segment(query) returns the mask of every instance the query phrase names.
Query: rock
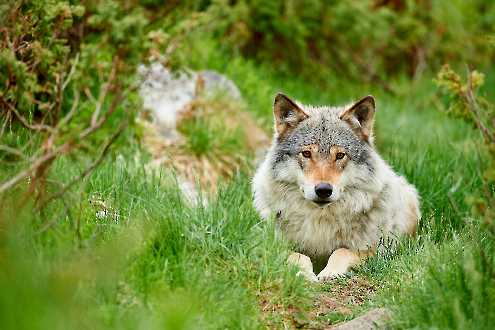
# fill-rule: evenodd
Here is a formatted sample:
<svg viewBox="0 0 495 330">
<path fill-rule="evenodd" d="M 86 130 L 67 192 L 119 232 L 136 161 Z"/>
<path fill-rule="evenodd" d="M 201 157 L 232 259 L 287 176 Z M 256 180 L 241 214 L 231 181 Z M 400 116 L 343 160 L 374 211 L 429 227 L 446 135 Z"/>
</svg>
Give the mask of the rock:
<svg viewBox="0 0 495 330">
<path fill-rule="evenodd" d="M 174 73 L 159 63 L 155 62 L 149 66 L 141 65 L 138 68 L 138 72 L 141 76 L 142 82 L 140 86 L 139 93 L 143 101 L 143 107 L 151 112 L 153 119 L 160 129 L 165 138 L 174 140 L 178 137 L 176 127 L 177 121 L 181 112 L 186 110 L 188 105 L 196 98 L 199 90 L 209 95 L 219 92 L 225 93 L 234 100 L 241 100 L 241 94 L 235 83 L 223 75 L 214 71 L 206 70 L 197 72 L 186 70 L 180 72 Z"/>
<path fill-rule="evenodd" d="M 141 65 L 137 68 L 141 78 L 139 93 L 143 101 L 144 112 L 137 118 L 137 122 L 142 128 L 142 142 L 153 158 L 144 168 L 151 171 L 165 167 L 173 170 L 180 188 L 186 201 L 193 205 L 206 204 L 206 199 L 201 192 L 215 192 L 218 181 L 231 178 L 240 170 L 247 169 L 248 160 L 245 156 L 250 153 L 257 154 L 269 144 L 270 139 L 257 123 L 250 113 L 244 110 L 241 94 L 236 85 L 224 75 L 211 70 L 195 71 L 186 70 L 176 73 L 172 72 L 159 63 L 153 63 L 149 66 Z M 203 153 L 188 148 L 191 137 L 182 130 L 184 123 L 191 123 L 192 119 L 205 123 L 221 122 L 223 132 L 227 134 L 243 134 L 237 141 L 242 141 L 243 146 L 232 151 L 221 150 L 221 142 L 216 146 L 216 140 L 206 137 L 213 141 Z"/>
<path fill-rule="evenodd" d="M 241 100 L 241 94 L 235 83 L 226 77 L 214 71 L 209 70 L 205 70 L 198 73 L 199 77 L 204 81 L 204 88 L 206 93 L 210 93 L 218 91 L 227 93 L 232 99 L 237 100 Z"/>
<path fill-rule="evenodd" d="M 140 86 L 139 93 L 143 101 L 143 108 L 151 112 L 152 118 L 159 128 L 164 137 L 174 141 L 177 137 L 176 124 L 179 113 L 195 98 L 196 80 L 185 72 L 174 74 L 159 63 L 154 63 L 147 67 L 140 64 L 138 71 L 142 78 L 142 82 Z"/>
<path fill-rule="evenodd" d="M 186 201 L 192 205 L 197 206 L 201 205 L 205 207 L 209 204 L 208 203 L 207 199 L 199 193 L 199 192 L 196 188 L 191 182 L 179 177 L 178 180 L 179 189 L 180 189 L 186 199 Z"/>
<path fill-rule="evenodd" d="M 352 320 L 329 328 L 327 329 L 338 330 L 363 330 L 380 329 L 384 327 L 386 320 L 390 318 L 390 310 L 383 308 L 377 308 L 369 311 L 363 315 Z"/>
</svg>

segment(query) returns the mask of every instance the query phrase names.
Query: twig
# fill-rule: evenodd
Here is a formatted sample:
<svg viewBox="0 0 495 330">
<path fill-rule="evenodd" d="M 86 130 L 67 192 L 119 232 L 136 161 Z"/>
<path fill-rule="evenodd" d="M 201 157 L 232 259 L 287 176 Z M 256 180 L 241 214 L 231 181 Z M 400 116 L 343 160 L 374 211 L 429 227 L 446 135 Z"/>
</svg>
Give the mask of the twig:
<svg viewBox="0 0 495 330">
<path fill-rule="evenodd" d="M 29 123 L 26 118 L 21 115 L 14 106 L 9 103 L 0 95 L 0 100 L 3 104 L 7 105 L 8 109 L 13 113 L 14 113 L 21 123 L 27 128 L 32 130 L 41 131 L 47 131 L 51 133 L 54 133 L 54 128 L 50 126 L 42 124 L 33 124 L 35 125 L 29 124 Z"/>
<path fill-rule="evenodd" d="M 87 87 L 85 87 L 84 90 L 84 92 L 87 98 L 92 102 L 96 103 L 96 100 L 90 89 Z"/>
<path fill-rule="evenodd" d="M 75 71 L 75 69 L 79 61 L 79 53 L 77 53 L 75 57 L 74 62 L 72 65 L 68 75 L 67 76 L 66 80 L 63 82 L 62 87 L 62 91 L 64 91 L 67 86 L 70 82 Z"/>
<path fill-rule="evenodd" d="M 29 167 L 26 170 L 22 171 L 9 180 L 5 182 L 0 185 L 0 195 L 14 186 L 32 173 L 37 169 L 54 159 L 59 151 L 59 147 L 57 149 L 44 155 L 40 157 Z"/>
<path fill-rule="evenodd" d="M 6 145 L 0 145 L 0 150 L 3 151 L 13 154 L 21 158 L 26 159 L 26 157 L 22 152 L 17 149 L 10 147 Z"/>
<path fill-rule="evenodd" d="M 468 81 L 466 92 L 464 93 L 464 97 L 467 101 L 468 107 L 472 115 L 476 125 L 483 135 L 486 140 L 491 143 L 495 143 L 495 135 L 492 135 L 482 121 L 479 112 L 479 107 L 474 96 L 471 75 L 471 71 L 467 67 L 467 83 Z"/>
<path fill-rule="evenodd" d="M 64 73 L 55 75 L 56 85 L 56 90 L 55 107 L 54 116 L 52 111 L 46 111 L 48 112 L 46 113 L 50 115 L 50 122 L 53 123 L 57 122 L 59 118 L 61 110 L 62 104 L 62 97 L 63 89 L 62 91 L 63 78 L 63 74 Z M 43 118 L 43 122 L 44 120 L 46 118 Z"/>
<path fill-rule="evenodd" d="M 107 121 L 109 117 L 115 110 L 123 97 L 122 93 L 120 91 L 119 95 L 116 95 L 109 109 L 105 114 L 96 124 L 90 126 L 82 132 L 75 138 L 71 139 L 60 146 L 50 151 L 39 157 L 32 160 L 32 165 L 25 170 L 22 171 L 9 180 L 0 185 L 0 195 L 14 186 L 32 173 L 36 173 L 40 169 L 47 165 L 59 155 L 67 153 L 75 146 L 77 141 L 81 141 L 90 135 L 102 126 Z M 59 131 L 54 129 L 54 133 L 47 139 L 49 140 L 54 138 Z"/>
<path fill-rule="evenodd" d="M 46 146 L 43 154 L 39 153 L 30 160 L 31 165 L 26 169 L 21 171 L 9 180 L 0 184 L 0 195 L 12 188 L 25 178 L 31 175 L 33 176 L 33 182 L 45 173 L 52 161 L 60 155 L 70 153 L 72 150 L 80 147 L 82 141 L 101 127 L 115 111 L 127 92 L 131 91 L 138 87 L 137 83 L 125 90 L 125 94 L 121 89 L 116 91 L 108 110 L 101 116 L 93 114 L 90 125 L 76 136 L 71 138 L 60 146 L 55 147 L 51 146 L 59 134 L 63 125 L 58 125 L 54 128 L 46 125 L 30 125 L 22 116 L 18 116 L 24 124 L 30 128 L 38 130 L 46 130 L 50 132 L 50 136 L 46 140 Z M 59 124 L 64 124 L 70 121 L 76 111 L 79 98 L 79 94 L 76 93 L 75 103 L 69 113 L 60 120 Z M 17 116 L 17 111 L 0 96 L 0 101 L 6 103 Z M 110 82 L 113 78 L 108 79 L 107 86 L 103 89 L 107 94 L 110 88 Z M 103 101 L 100 94 L 100 103 L 102 106 Z M 91 96 L 89 89 L 84 91 Z M 111 76 L 116 75 L 113 72 Z M 114 64 L 115 69 L 117 64 Z"/>
<path fill-rule="evenodd" d="M 115 78 L 117 65 L 118 63 L 118 57 L 116 57 L 113 62 L 112 64 L 112 68 L 108 79 L 101 87 L 100 92 L 97 103 L 96 104 L 96 108 L 94 112 L 93 113 L 91 120 L 91 126 L 96 125 L 96 123 L 100 114 L 101 110 L 107 94 L 110 89 L 112 81 Z"/>
<path fill-rule="evenodd" d="M 426 51 L 424 47 L 420 46 L 416 48 L 415 55 L 417 59 L 417 63 L 414 70 L 413 76 L 413 80 L 415 81 L 419 81 L 422 76 L 423 72 L 425 71 L 427 66 L 426 57 Z"/>
<path fill-rule="evenodd" d="M 12 113 L 8 112 L 5 117 L 5 120 L 3 122 L 2 127 L 0 131 L 0 137 L 3 136 L 4 133 L 8 123 L 11 119 L 11 114 Z"/>
<path fill-rule="evenodd" d="M 101 151 L 97 159 L 74 179 L 64 186 L 56 193 L 55 193 L 44 200 L 39 204 L 38 209 L 43 208 L 46 204 L 55 199 L 61 196 L 69 189 L 75 184 L 86 177 L 102 162 L 108 151 L 110 147 L 115 141 L 118 137 L 123 131 L 127 125 L 125 121 L 124 123 L 120 125 L 118 130 L 108 139 Z"/>
<path fill-rule="evenodd" d="M 63 127 L 65 125 L 70 121 L 76 112 L 77 107 L 79 102 L 80 95 L 79 91 L 75 90 L 75 96 L 71 109 L 64 118 L 61 119 L 57 125 L 57 128 Z"/>
<path fill-rule="evenodd" d="M 103 117 L 101 117 L 99 121 L 98 121 L 93 124 L 93 123 L 79 135 L 79 139 L 81 140 L 85 138 L 101 127 L 108 119 L 117 108 L 117 106 L 122 100 L 124 96 L 120 91 L 118 91 L 113 100 L 108 110 Z"/>
</svg>

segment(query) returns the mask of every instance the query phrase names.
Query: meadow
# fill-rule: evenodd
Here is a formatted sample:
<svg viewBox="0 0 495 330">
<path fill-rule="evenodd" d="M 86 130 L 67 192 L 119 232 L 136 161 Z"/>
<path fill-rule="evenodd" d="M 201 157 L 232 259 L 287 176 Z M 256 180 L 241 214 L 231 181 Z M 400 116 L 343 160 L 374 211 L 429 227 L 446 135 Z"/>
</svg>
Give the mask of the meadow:
<svg viewBox="0 0 495 330">
<path fill-rule="evenodd" d="M 33 188 L 29 177 L 0 197 L 0 328 L 5 329 L 203 329 L 322 328 L 352 319 L 375 307 L 387 307 L 393 315 L 388 324 L 392 329 L 490 329 L 495 323 L 495 244 L 493 228 L 473 206 L 472 198 L 485 187 L 484 173 L 490 165 L 490 155 L 483 147 L 483 135 L 463 118 L 445 113 L 447 102 L 435 82 L 436 70 L 427 71 L 414 79 L 401 71 L 382 80 L 344 77 L 341 73 L 322 67 L 316 82 L 306 75 L 280 67 L 267 59 L 254 57 L 220 47 L 216 34 L 199 33 L 185 40 L 174 55 L 175 64 L 188 68 L 216 70 L 231 79 L 241 91 L 245 108 L 268 134 L 272 134 L 272 101 L 278 90 L 307 104 L 341 104 L 368 94 L 374 95 L 377 102 L 375 130 L 377 149 L 393 168 L 416 186 L 421 197 L 422 217 L 415 237 L 402 239 L 396 249 L 382 252 L 344 277 L 324 284 L 307 282 L 296 275 L 297 270 L 285 262 L 292 248 L 276 231 L 273 221 L 262 221 L 252 206 L 250 181 L 256 164 L 252 163 L 232 179 L 221 181 L 216 195 L 205 195 L 209 203 L 192 206 L 182 197 L 173 171 L 167 168 L 150 172 L 145 167 L 150 158 L 140 142 L 140 128 L 132 119 L 106 156 L 93 171 L 76 182 L 60 196 L 39 207 L 39 189 L 45 194 L 56 193 L 60 182 L 71 182 L 98 154 L 88 146 L 76 155 L 63 155 L 53 160 L 41 188 Z M 1 138 L 4 145 L 22 147 L 23 154 L 34 155 L 41 142 L 16 127 L 15 122 Z M 11 156 L 2 153 L 0 172 L 0 182 L 4 182 L 26 166 L 27 160 L 13 162 Z M 487 71 L 486 81 L 478 93 L 488 99 L 495 100 L 494 72 Z M 117 125 L 111 121 L 94 141 L 104 140 Z M 140 100 L 132 93 L 121 107 L 133 108 Z M 80 120 L 67 130 L 78 131 L 88 106 L 82 107 Z M 76 94 L 71 94 L 64 106 L 67 112 Z M 112 107 L 109 100 L 103 107 Z"/>
</svg>

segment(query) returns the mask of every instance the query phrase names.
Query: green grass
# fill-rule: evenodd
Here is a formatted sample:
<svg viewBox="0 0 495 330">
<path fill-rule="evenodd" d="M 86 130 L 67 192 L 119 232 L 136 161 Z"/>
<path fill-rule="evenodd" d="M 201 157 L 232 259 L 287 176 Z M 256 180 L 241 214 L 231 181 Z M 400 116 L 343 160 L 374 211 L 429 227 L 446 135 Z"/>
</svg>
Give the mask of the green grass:
<svg viewBox="0 0 495 330">
<path fill-rule="evenodd" d="M 231 182 L 224 185 L 207 206 L 191 207 L 183 201 L 172 176 L 167 172 L 151 174 L 144 170 L 144 157 L 137 146 L 121 147 L 119 156 L 107 159 L 93 174 L 64 197 L 50 205 L 42 214 L 35 213 L 29 204 L 19 209 L 22 187 L 3 199 L 0 223 L 0 324 L 2 329 L 88 328 L 227 329 L 306 326 L 324 326 L 326 322 L 345 320 L 375 306 L 386 306 L 394 311 L 393 328 L 489 329 L 495 319 L 495 267 L 493 239 L 470 213 L 465 198 L 480 187 L 483 158 L 478 149 L 480 135 L 463 123 L 449 118 L 435 109 L 434 87 L 429 78 L 417 83 L 397 82 L 398 96 L 384 94 L 377 86 L 351 84 L 330 79 L 327 85 L 316 86 L 294 77 L 282 77 L 272 68 L 239 58 L 226 58 L 205 42 L 199 46 L 202 56 L 192 54 L 189 65 L 196 68 L 210 68 L 224 72 L 238 84 L 248 104 L 248 108 L 268 130 L 271 126 L 271 103 L 276 91 L 282 91 L 304 102 L 319 104 L 344 102 L 371 93 L 377 97 L 377 147 L 393 167 L 417 187 L 422 199 L 422 218 L 416 238 L 404 240 L 394 252 L 381 253 L 352 273 L 369 282 L 377 289 L 362 305 L 350 304 L 351 315 L 332 311 L 313 320 L 310 313 L 319 293 L 333 294 L 331 288 L 347 288 L 347 280 L 319 286 L 307 284 L 284 262 L 291 248 L 275 232 L 273 223 L 261 221 L 251 204 L 250 173 L 242 173 Z M 188 130 L 193 150 L 201 152 L 210 148 L 215 139 L 210 130 L 196 123 Z M 68 180 L 78 172 L 80 165 L 70 159 L 59 159 L 50 174 L 60 180 Z M 102 201 L 107 215 L 98 217 Z M 1 177 L 9 176 L 10 170 L 4 170 Z"/>
<path fill-rule="evenodd" d="M 218 153 L 232 154 L 236 153 L 243 148 L 245 144 L 244 133 L 239 129 L 228 129 L 225 124 L 217 123 L 215 121 L 207 120 L 203 118 L 191 118 L 181 124 L 179 130 L 186 140 L 186 147 L 189 152 L 198 156 L 204 155 L 206 156 Z"/>
<path fill-rule="evenodd" d="M 386 287 L 380 294 L 377 300 L 386 305 L 391 305 L 397 316 L 392 323 L 395 328 L 429 328 L 433 327 L 443 329 L 489 329 L 493 327 L 494 315 L 492 307 L 495 301 L 494 270 L 494 251 L 493 237 L 467 226 L 462 233 L 451 239 L 441 243 L 435 243 L 431 239 L 412 246 L 412 251 L 404 251 L 402 255 L 388 264 L 384 275 L 387 280 Z"/>
<path fill-rule="evenodd" d="M 220 191 L 217 197 L 206 207 L 192 208 L 184 204 L 176 188 L 164 186 L 158 178 L 146 178 L 141 170 L 108 162 L 86 184 L 83 196 L 97 193 L 119 213 L 118 221 L 112 216 L 99 219 L 89 205 L 81 214 L 71 214 L 81 219 L 80 248 L 71 244 L 74 237 L 73 219 L 61 216 L 60 223 L 53 231 L 39 235 L 35 217 L 27 212 L 16 215 L 16 221 L 5 229 L 0 285 L 2 289 L 0 320 L 9 328 L 45 328 L 52 324 L 60 324 L 62 328 L 68 327 L 85 328 L 90 325 L 119 328 L 124 327 L 135 328 L 144 323 L 156 328 L 251 328 L 260 326 L 258 295 L 273 304 L 305 306 L 309 290 L 285 263 L 288 251 L 286 244 L 277 239 L 270 224 L 260 222 L 251 205 L 248 177 L 240 177 Z M 78 310 L 89 316 L 78 316 Z M 44 304 L 46 298 L 51 304 Z"/>
</svg>

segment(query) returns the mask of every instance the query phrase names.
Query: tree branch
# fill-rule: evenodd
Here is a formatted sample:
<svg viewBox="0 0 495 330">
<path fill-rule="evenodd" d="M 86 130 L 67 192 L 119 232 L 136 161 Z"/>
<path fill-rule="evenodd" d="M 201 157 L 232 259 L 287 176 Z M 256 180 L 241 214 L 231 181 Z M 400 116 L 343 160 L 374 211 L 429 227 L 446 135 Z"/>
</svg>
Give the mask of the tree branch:
<svg viewBox="0 0 495 330">
<path fill-rule="evenodd" d="M 42 208 L 51 201 L 61 196 L 76 183 L 85 178 L 97 167 L 98 167 L 105 157 L 108 152 L 110 147 L 120 135 L 126 127 L 127 125 L 124 121 L 124 123 L 120 125 L 118 130 L 107 140 L 105 144 L 96 160 L 92 163 L 78 176 L 72 180 L 58 191 L 44 200 L 42 200 L 38 206 L 38 210 Z"/>
<path fill-rule="evenodd" d="M 483 135 L 487 142 L 491 143 L 495 143 L 495 135 L 491 133 L 482 121 L 480 114 L 479 107 L 477 103 L 476 99 L 474 95 L 472 81 L 471 76 L 471 72 L 468 67 L 467 72 L 467 88 L 465 94 L 464 92 L 464 97 L 467 101 L 468 107 L 472 115 L 476 125 Z"/>
<path fill-rule="evenodd" d="M 9 103 L 0 95 L 0 102 L 6 105 L 7 106 L 9 111 L 13 113 L 14 113 L 17 118 L 22 124 L 24 126 L 29 129 L 37 131 L 47 131 L 51 133 L 55 132 L 54 131 L 53 127 L 47 125 L 41 124 L 29 124 L 29 123 L 26 118 L 21 115 L 14 106 Z"/>
</svg>

